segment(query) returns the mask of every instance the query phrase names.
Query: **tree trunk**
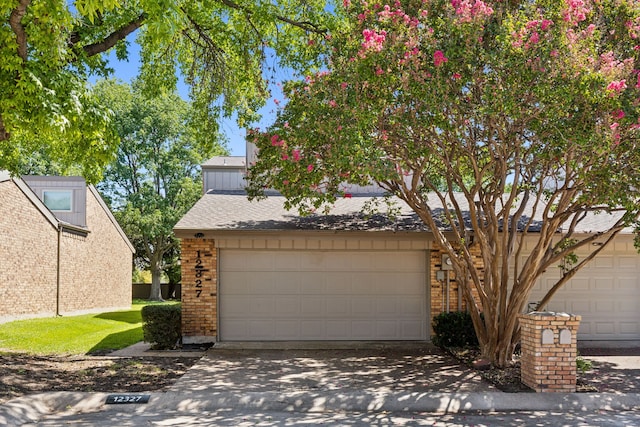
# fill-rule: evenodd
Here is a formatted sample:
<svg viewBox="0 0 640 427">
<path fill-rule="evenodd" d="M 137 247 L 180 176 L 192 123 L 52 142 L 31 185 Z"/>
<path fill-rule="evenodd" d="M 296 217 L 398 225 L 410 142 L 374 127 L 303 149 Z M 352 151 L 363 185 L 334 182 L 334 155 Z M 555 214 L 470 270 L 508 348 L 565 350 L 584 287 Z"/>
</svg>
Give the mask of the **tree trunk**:
<svg viewBox="0 0 640 427">
<path fill-rule="evenodd" d="M 161 278 L 162 270 L 157 262 L 153 262 L 150 266 L 151 273 L 152 277 L 152 282 L 149 300 L 154 301 L 165 301 L 162 297 L 161 290 Z"/>
</svg>

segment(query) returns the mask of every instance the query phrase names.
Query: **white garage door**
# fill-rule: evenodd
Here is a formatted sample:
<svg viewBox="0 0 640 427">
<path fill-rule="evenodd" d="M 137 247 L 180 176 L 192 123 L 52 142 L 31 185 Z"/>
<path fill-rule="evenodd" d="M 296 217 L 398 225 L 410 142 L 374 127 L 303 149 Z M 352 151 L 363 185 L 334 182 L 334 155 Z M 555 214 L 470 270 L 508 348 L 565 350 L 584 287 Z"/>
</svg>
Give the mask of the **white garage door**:
<svg viewBox="0 0 640 427">
<path fill-rule="evenodd" d="M 582 316 L 578 334 L 578 340 L 640 340 L 640 256 L 634 253 L 607 253 L 599 255 L 580 271 L 556 294 L 546 309 L 550 311 L 573 313 Z M 547 290 L 559 277 L 559 269 L 544 275 L 542 283 Z M 532 296 L 532 301 L 543 297 L 542 287 L 537 286 Z"/>
<path fill-rule="evenodd" d="M 426 253 L 422 251 L 398 251 L 386 252 L 229 250 L 220 251 L 219 302 L 220 340 L 225 341 L 343 340 L 426 340 L 428 331 Z"/>
</svg>

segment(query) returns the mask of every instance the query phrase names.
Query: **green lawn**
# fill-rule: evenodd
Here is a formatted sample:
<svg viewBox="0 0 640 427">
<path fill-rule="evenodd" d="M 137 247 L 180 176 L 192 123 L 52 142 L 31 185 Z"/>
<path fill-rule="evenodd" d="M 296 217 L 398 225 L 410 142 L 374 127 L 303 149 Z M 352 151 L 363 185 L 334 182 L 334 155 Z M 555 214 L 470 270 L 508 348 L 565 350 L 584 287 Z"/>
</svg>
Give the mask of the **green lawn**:
<svg viewBox="0 0 640 427">
<path fill-rule="evenodd" d="M 143 340 L 141 312 L 142 306 L 153 303 L 145 300 L 134 300 L 130 310 L 66 317 L 42 318 L 16 321 L 0 325 L 0 350 L 36 354 L 85 354 L 120 349 Z M 162 304 L 180 304 L 177 302 L 166 302 Z"/>
</svg>

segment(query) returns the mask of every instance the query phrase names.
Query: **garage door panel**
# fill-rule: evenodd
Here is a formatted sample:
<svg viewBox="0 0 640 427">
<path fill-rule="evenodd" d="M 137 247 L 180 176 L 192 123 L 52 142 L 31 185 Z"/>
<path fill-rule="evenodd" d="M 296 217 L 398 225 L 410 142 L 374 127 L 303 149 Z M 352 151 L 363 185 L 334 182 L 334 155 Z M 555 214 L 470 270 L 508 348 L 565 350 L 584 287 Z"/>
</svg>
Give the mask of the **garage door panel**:
<svg viewBox="0 0 640 427">
<path fill-rule="evenodd" d="M 618 268 L 625 269 L 630 269 L 635 270 L 639 269 L 640 261 L 638 256 L 621 256 L 617 258 L 618 264 Z"/>
<path fill-rule="evenodd" d="M 623 335 L 636 335 L 640 333 L 640 324 L 633 322 L 620 322 L 619 326 L 620 328 L 620 334 Z"/>
<path fill-rule="evenodd" d="M 592 268 L 601 269 L 609 269 L 613 268 L 614 264 L 614 257 L 612 256 L 598 256 L 592 260 Z"/>
<path fill-rule="evenodd" d="M 269 257 L 257 250 L 221 250 L 220 257 L 219 307 L 221 340 L 364 340 L 397 339 L 414 340 L 427 339 L 428 327 L 426 253 L 421 251 L 390 252 L 316 251 L 269 251 L 272 265 L 287 266 L 289 270 L 260 271 L 254 267 L 243 271 L 226 271 L 227 265 L 236 268 L 242 264 L 236 261 L 241 257 L 246 265 L 250 264 L 255 254 L 262 262 Z"/>
<path fill-rule="evenodd" d="M 341 299 L 326 298 L 326 315 L 329 317 L 346 317 L 350 315 L 351 309 L 351 304 L 350 300 L 345 298 Z"/>
<path fill-rule="evenodd" d="M 551 311 L 563 311 L 579 315 L 582 318 L 578 332 L 578 340 L 640 340 L 640 288 L 640 256 L 609 249 L 609 252 L 598 256 L 577 273 L 553 298 L 547 309 Z M 550 269 L 541 279 L 532 292 L 532 301 L 539 300 L 556 281 L 559 276 L 556 271 Z"/>
</svg>

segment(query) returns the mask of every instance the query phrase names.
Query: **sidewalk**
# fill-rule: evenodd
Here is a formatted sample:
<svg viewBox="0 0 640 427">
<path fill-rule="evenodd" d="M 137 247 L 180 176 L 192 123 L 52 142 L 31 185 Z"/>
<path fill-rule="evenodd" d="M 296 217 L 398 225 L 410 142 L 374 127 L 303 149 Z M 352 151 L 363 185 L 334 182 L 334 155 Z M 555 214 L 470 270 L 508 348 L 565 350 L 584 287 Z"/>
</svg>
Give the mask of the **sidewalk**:
<svg viewBox="0 0 640 427">
<path fill-rule="evenodd" d="M 150 393 L 149 404 L 107 405 L 105 393 L 74 393 L 68 392 L 48 393 L 15 399 L 0 407 L 0 425 L 59 425 L 67 423 L 78 425 L 139 425 L 161 420 L 165 417 L 177 420 L 182 416 L 219 411 L 230 413 L 235 411 L 288 412 L 315 414 L 335 412 L 373 413 L 394 412 L 427 412 L 448 414 L 490 411 L 619 411 L 640 409 L 640 395 L 635 387 L 639 381 L 640 355 L 602 356 L 584 356 L 598 358 L 595 368 L 602 378 L 622 378 L 632 376 L 633 385 L 625 384 L 630 390 L 624 393 L 502 393 L 481 379 L 475 371 L 461 366 L 434 347 L 421 343 L 413 346 L 387 347 L 379 344 L 354 350 L 345 348 L 325 349 L 298 348 L 279 350 L 267 348 L 245 349 L 217 346 L 204 353 L 199 361 L 165 393 Z M 142 351 L 146 355 L 151 355 L 140 346 L 119 354 L 126 355 Z"/>
</svg>

